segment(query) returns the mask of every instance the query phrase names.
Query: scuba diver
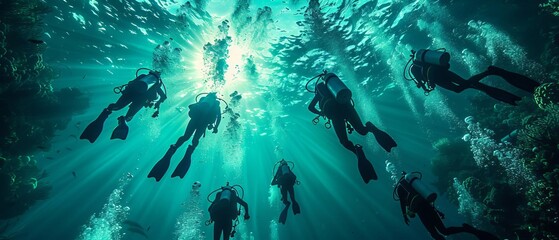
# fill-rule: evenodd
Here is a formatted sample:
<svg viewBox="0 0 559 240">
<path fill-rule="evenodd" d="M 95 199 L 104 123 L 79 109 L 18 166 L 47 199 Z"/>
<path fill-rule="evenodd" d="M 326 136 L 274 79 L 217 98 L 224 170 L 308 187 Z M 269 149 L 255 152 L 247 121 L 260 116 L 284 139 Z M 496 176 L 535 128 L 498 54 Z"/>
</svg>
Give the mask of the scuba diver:
<svg viewBox="0 0 559 240">
<path fill-rule="evenodd" d="M 328 118 L 328 122 L 325 125 L 327 129 L 333 126 L 340 143 L 347 149 L 357 155 L 358 159 L 358 167 L 363 180 L 367 183 L 371 180 L 376 180 L 377 176 L 371 163 L 366 158 L 360 144 L 354 145 L 348 138 L 346 130 L 351 134 L 355 129 L 360 135 L 365 135 L 369 132 L 373 134 L 377 141 L 385 151 L 390 152 L 392 148 L 397 146 L 396 142 L 386 133 L 375 126 L 370 122 L 363 124 L 354 106 L 352 98 L 352 93 L 347 87 L 335 74 L 325 72 L 309 80 L 306 85 L 306 90 L 316 94 L 308 106 L 310 111 L 318 115 L 312 120 L 315 125 L 319 122 L 320 117 Z M 309 83 L 317 78 L 314 91 L 308 88 Z M 315 107 L 318 103 L 320 110 Z"/>
<path fill-rule="evenodd" d="M 434 89 L 436 85 L 454 92 L 459 93 L 469 88 L 480 90 L 495 99 L 513 105 L 517 105 L 516 101 L 518 101 L 522 98 L 504 90 L 489 86 L 479 82 L 484 78 L 491 75 L 499 76 L 515 87 L 533 94 L 535 89 L 541 84 L 525 76 L 516 73 L 510 72 L 495 66 L 489 66 L 487 70 L 471 77 L 466 80 L 450 70 L 450 54 L 443 49 L 433 50 L 421 49 L 417 51 L 412 50 L 411 58 L 406 65 L 404 72 L 404 78 L 408 80 L 413 80 L 416 84 L 417 88 L 422 88 L 427 96 Z"/>
<path fill-rule="evenodd" d="M 109 105 L 101 113 L 96 119 L 87 126 L 81 135 L 79 139 L 87 139 L 92 143 L 96 141 L 103 129 L 104 122 L 113 111 L 121 109 L 129 105 L 129 108 L 125 116 L 118 117 L 118 125 L 113 131 L 111 139 L 120 139 L 125 140 L 128 134 L 129 129 L 126 123 L 130 121 L 139 110 L 144 107 L 154 107 L 156 110 L 152 117 L 156 118 L 159 113 L 160 104 L 164 102 L 167 98 L 166 90 L 165 86 L 160 77 L 162 73 L 145 68 L 141 68 L 136 71 L 136 78 L 126 84 L 114 88 L 113 91 L 117 94 L 122 94 L 116 102 Z M 148 74 L 137 75 L 140 70 L 149 70 Z"/>
<path fill-rule="evenodd" d="M 223 234 L 223 240 L 227 240 L 236 233 L 235 229 L 239 222 L 238 217 L 241 212 L 240 207 L 237 209 L 237 203 L 244 207 L 244 219 L 247 220 L 251 217 L 249 215 L 248 204 L 242 199 L 244 196 L 244 189 L 239 185 L 230 186 L 228 181 L 226 185 L 217 189 L 210 193 L 207 198 L 211 204 L 208 209 L 210 216 L 210 220 L 206 221 L 206 226 L 214 222 L 214 240 L 220 240 L 222 232 Z M 210 200 L 210 196 L 214 193 L 217 193 L 213 201 Z M 237 188 L 242 189 L 242 193 L 240 196 Z"/>
<path fill-rule="evenodd" d="M 227 103 L 222 99 L 217 97 L 217 92 L 211 92 L 209 93 L 201 93 L 196 98 L 196 103 L 189 105 L 189 110 L 188 114 L 191 118 L 188 124 L 185 132 L 183 136 L 179 137 L 176 143 L 171 145 L 165 154 L 164 157 L 157 162 L 148 175 L 148 178 L 153 177 L 158 181 L 162 178 L 169 168 L 171 158 L 179 147 L 192 137 L 191 145 L 189 145 L 183 158 L 177 166 L 171 177 L 178 177 L 183 178 L 186 174 L 190 167 L 192 153 L 199 143 L 199 139 L 204 135 L 205 136 L 206 129 L 213 130 L 212 133 L 217 133 L 219 125 L 221 121 L 221 111 L 219 101 L 223 101 L 227 106 Z M 207 95 L 203 97 L 198 101 L 198 97 L 203 94 Z"/>
<path fill-rule="evenodd" d="M 394 201 L 399 201 L 405 224 L 409 225 L 409 217 L 414 218 L 417 214 L 425 227 L 434 239 L 439 240 L 444 240 L 445 236 L 464 232 L 474 234 L 478 239 L 485 240 L 498 240 L 498 238 L 487 232 L 477 229 L 470 225 L 465 223 L 460 227 L 447 227 L 443 224 L 444 214 L 434 207 L 434 202 L 437 198 L 437 194 L 429 190 L 427 186 L 422 183 L 422 174 L 418 172 L 407 173 L 403 172 L 402 176 L 396 185 L 393 194 Z"/>
<path fill-rule="evenodd" d="M 294 163 L 283 159 L 275 164 L 274 168 L 275 172 L 274 177 L 271 183 L 272 186 L 277 185 L 281 192 L 282 197 L 281 199 L 285 206 L 280 215 L 279 219 L 279 223 L 285 224 L 289 207 L 291 203 L 287 199 L 288 192 L 291 198 L 293 214 L 295 215 L 300 213 L 300 209 L 299 205 L 295 199 L 294 190 L 293 186 L 297 183 L 296 176 L 292 171 L 294 167 Z M 291 163 L 293 167 L 290 167 L 288 163 Z"/>
</svg>

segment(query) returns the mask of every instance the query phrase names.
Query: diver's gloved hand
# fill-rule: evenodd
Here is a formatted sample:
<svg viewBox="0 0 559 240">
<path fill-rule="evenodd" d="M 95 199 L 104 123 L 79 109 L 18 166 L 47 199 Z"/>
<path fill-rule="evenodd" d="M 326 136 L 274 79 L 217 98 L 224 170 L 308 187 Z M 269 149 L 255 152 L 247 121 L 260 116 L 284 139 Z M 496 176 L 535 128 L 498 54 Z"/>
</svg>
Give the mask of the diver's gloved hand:
<svg viewBox="0 0 559 240">
<path fill-rule="evenodd" d="M 247 214 L 244 215 L 244 220 L 246 220 L 250 219 L 250 216 Z"/>
<path fill-rule="evenodd" d="M 216 127 L 214 127 L 212 133 L 218 133 L 218 128 Z"/>
<path fill-rule="evenodd" d="M 406 225 L 409 225 L 409 218 L 408 217 L 404 215 L 404 221 Z"/>
</svg>

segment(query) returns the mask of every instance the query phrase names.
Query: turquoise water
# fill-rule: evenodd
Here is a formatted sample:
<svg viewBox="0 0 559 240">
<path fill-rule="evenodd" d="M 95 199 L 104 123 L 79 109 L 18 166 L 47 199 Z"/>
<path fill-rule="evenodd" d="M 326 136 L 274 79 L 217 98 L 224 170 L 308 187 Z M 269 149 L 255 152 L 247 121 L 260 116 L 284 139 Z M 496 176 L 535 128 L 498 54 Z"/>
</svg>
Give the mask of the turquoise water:
<svg viewBox="0 0 559 240">
<path fill-rule="evenodd" d="M 437 178 L 430 173 L 430 160 L 436 155 L 432 143 L 445 136 L 461 136 L 468 132 L 464 118 L 472 114 L 465 110 L 474 91 L 456 94 L 443 90 L 434 91 L 428 96 L 401 77 L 411 49 L 444 47 L 452 54 L 452 69 L 464 76 L 482 72 L 489 64 L 497 64 L 538 78 L 544 68 L 528 54 L 523 42 L 509 35 L 513 28 L 496 16 L 493 21 L 479 13 L 469 17 L 455 16 L 442 3 L 430 1 L 238 1 L 218 0 L 198 3 L 206 8 L 185 13 L 189 21 L 187 26 L 179 24 L 176 15 L 183 1 L 124 1 L 102 0 L 80 1 L 48 0 L 54 10 L 45 17 L 46 35 L 41 37 L 49 45 L 43 59 L 59 72 L 53 88 L 73 87 L 81 89 L 90 97 L 90 109 L 74 117 L 67 128 L 58 132 L 49 151 L 37 153 L 39 165 L 49 172 L 48 182 L 53 186 L 50 198 L 37 204 L 21 217 L 17 225 L 22 231 L 17 235 L 22 239 L 145 239 L 141 234 L 130 232 L 122 222 L 128 219 L 141 225 L 149 239 L 212 239 L 213 226 L 203 224 L 208 219 L 206 195 L 227 182 L 243 186 L 251 217 L 249 221 L 240 221 L 235 239 L 431 239 L 418 219 L 412 219 L 410 226 L 404 225 L 398 203 L 392 199 L 393 186 L 401 171 L 423 171 L 425 182 L 435 182 Z M 363 145 L 366 153 L 379 174 L 379 180 L 365 185 L 358 174 L 356 158 L 339 143 L 333 130 L 324 128 L 325 120 L 313 126 L 314 115 L 306 109 L 314 94 L 305 91 L 305 83 L 324 69 L 335 73 L 352 89 L 356 108 L 364 122 L 370 121 L 393 136 L 399 146 L 388 155 L 371 136 L 350 135 L 350 140 Z M 137 68 L 151 67 L 154 48 L 165 41 L 182 49 L 180 64 L 162 72 L 169 98 L 162 104 L 160 116 L 152 119 L 153 109 L 142 109 L 129 124 L 130 132 L 127 140 L 109 140 L 111 132 L 123 110 L 110 116 L 99 139 L 93 144 L 77 139 L 87 124 L 98 116 L 101 110 L 118 98 L 111 89 L 133 79 Z M 170 178 L 170 172 L 159 182 L 146 178 L 151 168 L 184 131 L 189 119 L 186 108 L 200 92 L 217 91 L 240 116 L 238 127 L 230 127 L 230 116 L 225 113 L 218 134 L 207 131 L 193 155 L 192 167 L 184 179 Z M 295 190 L 302 214 L 294 216 L 290 211 L 286 225 L 277 224 L 282 205 L 278 188 L 270 186 L 274 163 L 283 158 L 295 162 L 294 171 L 300 183 Z M 446 226 L 460 225 L 466 219 L 442 195 L 436 204 L 446 215 Z M 172 170 L 186 150 L 185 145 L 177 151 L 171 163 Z M 237 104 L 232 104 L 229 96 L 234 90 L 243 95 Z M 232 39 L 227 47 L 219 47 L 214 43 L 228 36 Z M 191 191 L 191 187 L 196 180 L 202 183 L 199 195 Z M 203 52 L 206 42 L 216 46 L 213 53 Z M 218 30 L 224 19 L 229 21 L 229 31 Z M 227 67 L 216 65 L 219 58 L 226 59 Z M 272 11 L 257 14 L 266 5 Z M 487 104 L 498 104 L 488 97 Z M 461 235 L 451 239 L 470 239 Z"/>
</svg>

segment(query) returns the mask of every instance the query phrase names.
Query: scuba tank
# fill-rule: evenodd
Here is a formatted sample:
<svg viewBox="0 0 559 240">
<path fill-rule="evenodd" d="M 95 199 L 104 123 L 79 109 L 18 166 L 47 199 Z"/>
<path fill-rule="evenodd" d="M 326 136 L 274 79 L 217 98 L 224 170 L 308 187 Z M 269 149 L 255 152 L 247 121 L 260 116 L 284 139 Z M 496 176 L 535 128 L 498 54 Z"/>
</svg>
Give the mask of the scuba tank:
<svg viewBox="0 0 559 240">
<path fill-rule="evenodd" d="M 292 172 L 293 168 L 295 167 L 294 162 L 290 161 L 286 161 L 283 159 L 275 163 L 272 173 L 272 177 L 276 175 L 276 169 L 281 172 L 281 175 L 284 175 L 290 172 Z M 286 164 L 283 164 L 284 163 Z M 292 166 L 289 166 L 290 165 Z"/>
<path fill-rule="evenodd" d="M 281 168 L 281 174 L 284 175 L 289 174 L 291 172 L 288 165 L 286 164 L 284 165 L 282 165 Z"/>
<path fill-rule="evenodd" d="M 216 189 L 210 193 L 207 197 L 207 201 L 211 203 L 213 203 L 222 200 L 231 200 L 232 196 L 234 195 L 241 198 L 242 200 L 244 197 L 244 189 L 239 185 L 229 185 L 229 182 L 227 182 L 226 185 Z M 213 194 L 219 192 L 221 189 L 221 195 L 219 199 L 215 198 L 215 200 L 211 202 L 210 198 Z M 240 195 L 238 189 L 240 189 L 241 190 Z"/>
<path fill-rule="evenodd" d="M 134 81 L 141 81 L 146 83 L 147 87 L 147 89 L 151 89 L 153 86 L 159 82 L 159 78 L 155 74 L 150 71 L 150 73 L 146 75 L 147 74 L 143 74 L 136 78 Z"/>
<path fill-rule="evenodd" d="M 330 93 L 332 93 L 337 102 L 341 103 L 342 104 L 350 103 L 352 96 L 352 92 L 348 88 L 335 74 L 331 73 L 326 73 L 323 77 L 325 83 Z"/>
<path fill-rule="evenodd" d="M 430 190 L 426 185 L 422 183 L 421 179 L 422 175 L 418 172 L 411 172 L 413 173 L 409 173 L 405 174 L 404 178 L 415 191 L 428 202 L 430 203 L 436 200 L 437 196 L 437 194 Z"/>
<path fill-rule="evenodd" d="M 420 49 L 415 53 L 415 57 L 414 61 L 443 67 L 450 67 L 449 60 L 450 62 L 450 55 L 449 53 L 445 51 L 431 50 L 424 49 Z"/>
<path fill-rule="evenodd" d="M 222 187 L 222 192 L 221 192 L 219 201 L 223 201 L 224 200 L 228 202 L 230 202 L 231 201 L 232 189 L 230 186 L 224 186 L 226 187 Z"/>
<path fill-rule="evenodd" d="M 199 104 L 197 103 L 206 103 L 211 101 L 209 101 L 210 99 L 206 97 L 211 94 L 216 94 L 217 96 L 217 92 L 210 92 L 206 93 L 202 93 L 198 94 L 195 98 L 195 103 L 188 106 L 191 111 L 194 107 L 195 109 L 199 107 Z M 221 113 L 221 114 L 225 114 L 229 108 L 228 102 L 221 98 L 216 96 L 216 100 L 223 102 L 225 104 L 225 108 Z M 199 97 L 203 95 L 207 95 L 201 98 Z"/>
</svg>

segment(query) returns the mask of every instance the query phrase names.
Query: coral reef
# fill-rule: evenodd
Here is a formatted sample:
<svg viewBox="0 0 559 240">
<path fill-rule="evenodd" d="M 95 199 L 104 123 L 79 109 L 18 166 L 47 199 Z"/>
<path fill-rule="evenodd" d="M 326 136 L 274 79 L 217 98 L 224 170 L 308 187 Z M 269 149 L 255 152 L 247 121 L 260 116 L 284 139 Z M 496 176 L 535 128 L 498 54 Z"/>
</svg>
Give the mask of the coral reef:
<svg viewBox="0 0 559 240">
<path fill-rule="evenodd" d="M 78 89 L 66 88 L 56 91 L 52 88 L 52 81 L 57 75 L 53 69 L 43 62 L 42 54 L 48 45 L 40 39 L 43 34 L 43 28 L 42 18 L 49 10 L 48 5 L 43 1 L 35 0 L 0 1 L 0 103 L 2 107 L 0 111 L 0 161 L 0 219 L 8 219 L 21 215 L 37 201 L 47 199 L 51 188 L 44 179 L 48 175 L 38 167 L 36 161 L 32 155 L 38 149 L 48 149 L 50 142 L 56 130 L 65 128 L 71 119 L 72 114 L 82 111 L 88 106 L 89 101 Z"/>
<path fill-rule="evenodd" d="M 559 83 L 545 83 L 540 86 L 535 90 L 534 95 L 534 99 L 540 109 L 544 110 L 548 107 L 557 106 L 559 105 Z"/>
<path fill-rule="evenodd" d="M 543 10 L 550 13 L 555 16 L 559 16 L 559 1 L 557 0 L 546 0 L 548 1 L 539 5 Z"/>
<path fill-rule="evenodd" d="M 438 187 L 447 190 L 450 199 L 460 207 L 460 211 L 464 214 L 477 226 L 484 222 L 503 238 L 519 239 L 559 239 L 559 232 L 556 227 L 559 218 L 557 189 L 559 189 L 559 107 L 546 107 L 544 111 L 535 107 L 535 103 L 527 100 L 522 102 L 518 108 L 501 107 L 487 108 L 474 108 L 486 114 L 480 114 L 480 123 L 472 117 L 466 118 L 469 132 L 461 138 L 470 145 L 456 140 L 441 139 L 434 145 L 439 154 L 432 161 L 433 173 L 439 177 Z M 504 138 L 500 141 L 495 139 L 495 132 L 482 126 L 481 122 L 487 123 L 487 127 L 497 126 L 504 129 L 500 131 L 504 133 L 517 128 L 516 139 Z M 528 106 L 534 106 L 530 112 Z M 491 115 L 486 113 L 492 111 Z"/>
<path fill-rule="evenodd" d="M 526 210 L 526 215 L 527 221 L 525 228 L 534 233 L 536 239 L 559 239 L 559 232 L 555 226 L 559 220 L 559 199 L 558 195 L 559 183 L 559 108 L 547 108 L 548 114 L 538 118 L 525 125 L 519 135 L 519 143 L 523 148 L 531 151 L 532 155 L 528 162 L 528 166 L 537 176 L 533 187 L 529 188 L 526 194 L 528 199 Z"/>
<path fill-rule="evenodd" d="M 3 159 L 4 163 L 0 170 L 0 189 L 2 189 L 2 193 L 0 196 L 0 219 L 7 219 L 15 217 L 22 214 L 38 200 L 43 200 L 47 198 L 51 188 L 43 179 L 47 176 L 46 172 L 42 171 L 37 166 L 36 160 L 31 156 L 19 156 L 16 158 L 8 158 L 0 157 Z"/>
</svg>

